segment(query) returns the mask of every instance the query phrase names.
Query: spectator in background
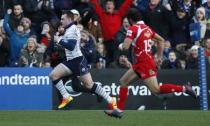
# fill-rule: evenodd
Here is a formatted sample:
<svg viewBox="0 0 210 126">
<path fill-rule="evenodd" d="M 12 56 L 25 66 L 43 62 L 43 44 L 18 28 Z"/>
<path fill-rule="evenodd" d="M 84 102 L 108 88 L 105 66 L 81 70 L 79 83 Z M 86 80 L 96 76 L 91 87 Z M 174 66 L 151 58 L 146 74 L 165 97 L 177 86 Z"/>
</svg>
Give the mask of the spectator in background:
<svg viewBox="0 0 210 126">
<path fill-rule="evenodd" d="M 84 30 L 84 26 L 81 24 L 77 24 L 77 28 L 81 31 Z"/>
<path fill-rule="evenodd" d="M 204 41 L 205 53 L 206 58 L 207 57 L 210 57 L 210 38 L 206 38 Z"/>
<path fill-rule="evenodd" d="M 39 51 L 39 46 L 36 39 L 37 38 L 31 37 L 27 40 L 27 42 L 21 51 L 19 62 L 19 66 L 24 67 L 42 67 L 43 59 L 43 53 Z"/>
<path fill-rule="evenodd" d="M 135 0 L 134 4 L 141 13 L 145 13 L 143 12 L 147 9 L 146 8 L 148 5 L 150 1 L 151 0 Z"/>
<path fill-rule="evenodd" d="M 179 6 L 178 9 L 177 8 L 175 15 L 173 12 L 170 20 L 171 37 L 171 44 L 173 48 L 177 47 L 178 48 L 180 46 L 187 46 L 187 44 L 190 44 L 190 40 L 189 27 L 190 21 L 187 17 L 186 14 L 187 14 L 185 9 L 181 6 Z"/>
<path fill-rule="evenodd" d="M 56 14 L 59 16 L 62 14 L 62 10 L 71 10 L 74 6 L 74 0 L 53 0 L 53 4 L 55 9 Z"/>
<path fill-rule="evenodd" d="M 38 16 L 38 13 L 34 13 L 38 11 L 38 0 L 24 0 L 23 8 L 24 12 L 24 14 L 25 16 L 31 18 L 29 19 L 33 20 L 35 19 L 33 18 Z"/>
<path fill-rule="evenodd" d="M 97 43 L 96 46 L 96 56 L 95 65 L 96 69 L 102 69 L 106 68 L 106 61 L 107 63 L 106 58 L 106 53 L 104 45 L 101 43 Z"/>
<path fill-rule="evenodd" d="M 84 27 L 84 29 L 91 33 L 95 38 L 96 40 L 96 42 L 103 42 L 103 38 L 102 34 L 101 27 L 100 23 L 99 23 L 97 18 L 95 14 L 94 16 L 94 12 L 90 9 L 84 9 L 82 13 L 82 18 L 81 22 Z"/>
<path fill-rule="evenodd" d="M 206 31 L 206 27 L 207 21 L 205 17 L 205 9 L 202 7 L 201 7 L 197 9 L 196 12 L 195 16 L 193 17 L 191 23 L 199 23 L 200 25 L 200 39 L 203 39 L 205 35 Z M 199 44 L 199 42 L 196 42 L 196 44 Z"/>
<path fill-rule="evenodd" d="M 96 53 L 95 48 L 95 43 L 97 42 L 94 42 L 94 38 L 92 37 L 88 31 L 82 30 L 81 33 L 81 40 L 80 44 L 81 46 L 81 50 L 83 54 L 87 61 L 87 63 L 90 67 L 91 65 L 92 63 L 93 65 L 95 58 L 95 51 Z"/>
<path fill-rule="evenodd" d="M 55 44 L 53 36 L 50 42 L 49 40 L 49 44 L 44 55 L 44 62 L 48 64 L 50 64 L 50 66 L 54 68 L 57 65 L 65 60 L 65 50 L 61 45 Z M 56 31 L 55 35 L 60 36 L 64 34 L 65 29 L 60 25 L 57 29 L 57 33 Z"/>
<path fill-rule="evenodd" d="M 170 33 L 169 28 L 169 21 L 170 17 L 169 17 L 171 14 L 171 12 L 164 7 L 161 3 L 161 0 L 150 0 L 150 2 L 148 6 L 145 11 L 145 13 L 142 13 L 143 17 L 143 19 L 147 25 L 151 27 L 154 31 L 161 35 L 165 40 L 169 40 Z"/>
<path fill-rule="evenodd" d="M 52 38 L 53 32 L 53 30 L 49 22 L 48 21 L 44 21 L 43 23 L 42 21 L 41 27 L 42 31 L 41 32 L 40 42 L 38 42 L 46 48 L 48 48 L 50 42 Z"/>
<path fill-rule="evenodd" d="M 7 9 L 11 9 L 15 6 L 14 5 L 18 4 L 23 5 L 24 1 L 25 0 L 5 0 L 5 4 Z"/>
<path fill-rule="evenodd" d="M 187 14 L 187 18 L 191 19 L 195 14 L 196 6 L 193 2 L 192 0 L 179 0 L 177 7 L 180 6 L 181 6 L 185 9 Z"/>
<path fill-rule="evenodd" d="M 12 14 L 11 14 L 9 19 L 9 23 L 11 30 L 15 30 L 20 23 L 21 19 L 24 17 L 23 13 L 23 9 L 21 4 L 19 3 L 18 3 L 14 5 L 13 8 Z"/>
<path fill-rule="evenodd" d="M 7 14 L 5 16 L 3 26 L 5 31 L 8 36 L 9 43 L 10 47 L 10 53 L 9 62 L 9 66 L 13 67 L 14 66 L 18 66 L 18 62 L 20 54 L 20 51 L 23 47 L 29 37 L 29 34 L 25 33 L 23 25 L 19 24 L 15 30 L 16 31 L 12 31 L 9 24 L 8 23 L 9 18 L 12 11 L 10 10 L 8 10 Z"/>
<path fill-rule="evenodd" d="M 102 69 L 106 68 L 106 55 L 105 48 L 103 44 L 104 43 L 97 43 L 96 46 L 96 58 L 95 65 L 96 69 Z"/>
<path fill-rule="evenodd" d="M 199 7 L 203 4 L 201 3 L 205 3 L 203 2 L 207 0 L 192 0 L 192 2 L 197 9 Z"/>
<path fill-rule="evenodd" d="M 25 33 L 29 34 L 30 36 L 35 35 L 37 34 L 31 29 L 31 20 L 29 18 L 25 17 L 21 19 L 20 24 L 23 25 Z"/>
<path fill-rule="evenodd" d="M 3 19 L 1 20 L 0 21 L 0 59 L 1 57 L 0 62 L 0 67 L 3 67 L 8 66 L 9 63 L 8 62 L 9 57 L 10 53 L 9 43 L 5 32 L 3 28 L 3 21 L 4 23 Z"/>
<path fill-rule="evenodd" d="M 208 0 L 202 5 L 205 9 L 205 13 L 206 19 L 210 19 L 210 0 Z"/>
<path fill-rule="evenodd" d="M 127 69 L 131 67 L 132 67 L 132 65 L 130 61 L 128 59 L 127 55 L 122 53 L 122 54 L 119 55 L 117 63 L 118 67 L 123 68 L 127 68 Z"/>
<path fill-rule="evenodd" d="M 0 35 L 0 56 L 1 58 L 0 63 L 0 67 L 3 67 L 8 65 L 9 51 L 10 51 L 9 48 L 9 44 L 7 40 L 5 40 L 7 39 L 3 37 L 5 36 Z"/>
<path fill-rule="evenodd" d="M 193 45 L 189 51 L 189 53 L 186 59 L 186 69 L 198 69 L 198 50 L 199 46 L 197 45 Z"/>
<path fill-rule="evenodd" d="M 210 19 L 207 19 L 206 28 L 206 30 L 204 38 L 210 38 Z"/>
<path fill-rule="evenodd" d="M 199 46 L 197 45 L 193 45 L 189 51 L 189 54 L 186 59 L 187 59 L 186 62 L 186 69 L 198 69 L 198 50 Z M 206 58 L 205 62 L 206 60 L 206 67 L 208 70 L 209 66 L 209 65 L 207 57 Z"/>
<path fill-rule="evenodd" d="M 168 59 L 169 54 L 172 49 L 171 44 L 169 41 L 165 41 L 164 46 L 163 55 L 162 59 L 163 57 L 163 60 Z"/>
<path fill-rule="evenodd" d="M 7 7 L 8 3 L 7 5 L 8 0 L 0 0 L 0 19 L 4 18 L 4 14 L 5 14 L 7 10 Z"/>
<path fill-rule="evenodd" d="M 71 9 L 70 11 L 74 14 L 74 23 L 77 24 L 75 25 L 80 24 L 81 17 L 79 11 L 75 9 Z"/>
<path fill-rule="evenodd" d="M 161 67 L 161 69 L 182 69 L 182 66 L 180 60 L 178 59 L 176 54 L 175 51 L 170 51 L 169 54 L 168 59 L 165 59 L 162 64 Z"/>
<path fill-rule="evenodd" d="M 75 0 L 74 3 L 74 8 L 76 9 L 81 13 L 82 13 L 84 9 L 90 9 L 91 7 L 90 0 Z"/>
<path fill-rule="evenodd" d="M 205 53 L 205 55 L 208 61 L 208 65 L 210 66 L 210 38 L 206 38 L 204 41 Z"/>
<path fill-rule="evenodd" d="M 53 68 L 58 64 L 61 62 L 63 62 L 65 59 L 65 50 L 62 46 L 52 43 L 55 41 L 51 41 L 48 48 L 47 48 L 45 53 L 44 56 L 44 64 L 48 64 Z"/>
<path fill-rule="evenodd" d="M 122 25 L 120 29 L 116 34 L 115 39 L 117 46 L 123 42 L 126 36 L 126 35 L 128 28 L 130 25 L 127 18 L 125 17 L 123 20 Z M 124 53 L 130 62 L 131 60 L 132 62 L 132 53 L 131 55 L 132 51 L 131 49 L 128 50 L 124 51 Z M 121 52 L 119 51 L 118 50 L 116 54 L 117 56 L 118 57 L 116 61 L 118 62 L 116 63 L 120 63 L 118 61 L 119 57 L 118 54 L 119 56 Z"/>
<path fill-rule="evenodd" d="M 126 36 L 126 35 L 128 28 L 130 25 L 127 18 L 125 17 L 123 20 L 122 25 L 119 31 L 116 33 L 115 40 L 117 42 L 117 46 L 118 45 L 123 42 Z"/>
<path fill-rule="evenodd" d="M 123 4 L 121 6 L 118 11 L 115 11 L 115 5 L 113 0 L 107 0 L 105 6 L 105 10 L 103 10 L 98 1 L 99 0 L 91 0 L 91 2 L 95 7 L 95 11 L 96 13 L 99 17 L 99 21 L 101 25 L 103 38 L 104 38 L 104 42 L 105 48 L 107 52 L 107 64 L 108 66 L 114 63 L 115 55 L 115 53 L 117 49 L 117 45 L 115 41 L 114 42 L 114 38 L 116 34 L 119 30 L 121 26 L 122 20 L 122 19 L 125 15 L 128 9 L 129 9 L 133 2 L 133 0 L 125 0 Z"/>
<path fill-rule="evenodd" d="M 30 18 L 32 22 L 32 29 L 37 33 L 38 41 L 40 36 L 38 36 L 41 31 L 41 27 L 40 27 L 42 22 L 44 21 L 48 21 L 50 22 L 54 15 L 54 9 L 53 2 L 50 0 L 25 0 L 24 5 L 24 14 L 25 16 Z"/>
</svg>

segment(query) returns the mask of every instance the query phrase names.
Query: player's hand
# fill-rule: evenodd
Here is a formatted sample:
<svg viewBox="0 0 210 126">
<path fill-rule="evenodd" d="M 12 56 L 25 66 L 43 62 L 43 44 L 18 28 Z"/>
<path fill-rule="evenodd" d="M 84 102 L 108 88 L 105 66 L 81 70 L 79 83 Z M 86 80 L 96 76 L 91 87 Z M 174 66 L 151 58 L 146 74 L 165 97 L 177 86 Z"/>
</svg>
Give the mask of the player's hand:
<svg viewBox="0 0 210 126">
<path fill-rule="evenodd" d="M 123 43 L 120 43 L 118 47 L 118 49 L 122 51 L 123 49 Z"/>
<path fill-rule="evenodd" d="M 155 61 L 157 66 L 160 66 L 162 63 L 162 59 L 160 58 L 156 58 Z"/>
<path fill-rule="evenodd" d="M 55 35 L 54 38 L 54 42 L 57 43 L 59 42 L 59 36 Z"/>
</svg>

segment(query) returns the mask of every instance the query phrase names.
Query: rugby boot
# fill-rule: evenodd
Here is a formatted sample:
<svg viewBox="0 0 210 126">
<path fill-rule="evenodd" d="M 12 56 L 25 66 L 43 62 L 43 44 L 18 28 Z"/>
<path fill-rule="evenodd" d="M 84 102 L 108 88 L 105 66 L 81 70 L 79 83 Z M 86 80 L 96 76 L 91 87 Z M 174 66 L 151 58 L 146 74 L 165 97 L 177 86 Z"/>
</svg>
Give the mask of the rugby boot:
<svg viewBox="0 0 210 126">
<path fill-rule="evenodd" d="M 195 99 L 197 99 L 197 97 L 196 93 L 192 88 L 192 87 L 191 83 L 187 83 L 189 84 L 184 85 L 185 89 L 185 93 L 189 95 Z"/>
<path fill-rule="evenodd" d="M 117 118 L 122 118 L 123 114 L 123 111 L 117 108 L 116 108 L 112 110 L 106 110 L 103 112 L 109 116 Z"/>
<path fill-rule="evenodd" d="M 109 110 L 113 110 L 113 109 L 117 108 L 117 104 L 116 99 L 115 97 L 112 97 L 112 103 L 110 103 L 108 104 L 108 108 Z"/>
<path fill-rule="evenodd" d="M 58 109 L 62 109 L 63 108 L 73 100 L 73 97 L 69 96 L 67 98 L 63 98 L 61 103 L 58 107 Z"/>
</svg>

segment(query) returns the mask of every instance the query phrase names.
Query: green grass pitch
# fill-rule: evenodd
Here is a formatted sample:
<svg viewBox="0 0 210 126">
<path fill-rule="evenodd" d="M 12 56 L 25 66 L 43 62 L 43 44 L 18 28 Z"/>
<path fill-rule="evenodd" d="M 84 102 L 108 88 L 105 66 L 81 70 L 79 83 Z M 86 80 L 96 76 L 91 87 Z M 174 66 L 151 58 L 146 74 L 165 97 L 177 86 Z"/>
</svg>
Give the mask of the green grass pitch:
<svg viewBox="0 0 210 126">
<path fill-rule="evenodd" d="M 194 111 L 187 110 L 185 111 L 177 110 L 167 111 L 169 110 L 163 111 L 154 110 L 138 111 L 128 111 L 130 110 L 125 111 L 124 115 L 122 119 L 117 119 L 106 116 L 103 111 L 99 111 L 87 110 L 88 111 L 80 110 L 72 110 L 68 111 L 0 111 L 0 126 L 210 126 L 210 111 L 198 111 L 200 110 Z"/>
</svg>

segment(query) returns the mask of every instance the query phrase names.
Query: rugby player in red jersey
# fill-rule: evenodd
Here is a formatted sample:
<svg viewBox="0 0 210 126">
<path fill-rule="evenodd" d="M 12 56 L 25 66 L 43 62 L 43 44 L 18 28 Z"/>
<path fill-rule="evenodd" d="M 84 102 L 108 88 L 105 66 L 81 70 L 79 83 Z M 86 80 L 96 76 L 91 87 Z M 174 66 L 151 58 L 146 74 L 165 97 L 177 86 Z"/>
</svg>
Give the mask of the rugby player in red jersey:
<svg viewBox="0 0 210 126">
<path fill-rule="evenodd" d="M 165 40 L 142 21 L 141 20 L 140 12 L 133 8 L 128 11 L 127 17 L 131 25 L 128 29 L 126 37 L 123 43 L 119 45 L 119 49 L 121 50 L 125 50 L 129 49 L 132 44 L 133 52 L 133 54 L 135 58 L 135 61 L 131 68 L 121 77 L 120 82 L 119 100 L 118 101 L 117 108 L 110 110 L 105 110 L 105 113 L 109 115 L 114 117 L 121 118 L 123 115 L 124 106 L 128 95 L 128 85 L 131 84 L 139 79 L 143 80 L 145 84 L 153 94 L 163 94 L 177 92 L 184 92 L 195 98 L 197 97 L 195 92 L 190 84 L 182 86 L 177 85 L 169 83 L 159 85 L 157 79 L 157 65 L 159 65 L 163 62 L 161 60 L 164 47 L 164 42 Z M 155 59 L 152 53 L 151 46 L 152 48 L 152 42 L 155 42 L 157 45 L 157 56 Z"/>
</svg>

